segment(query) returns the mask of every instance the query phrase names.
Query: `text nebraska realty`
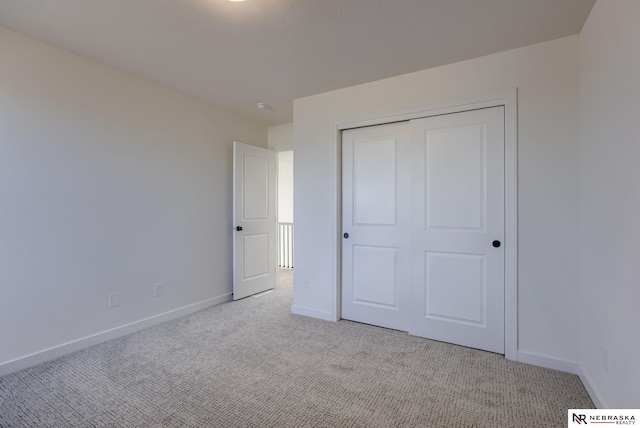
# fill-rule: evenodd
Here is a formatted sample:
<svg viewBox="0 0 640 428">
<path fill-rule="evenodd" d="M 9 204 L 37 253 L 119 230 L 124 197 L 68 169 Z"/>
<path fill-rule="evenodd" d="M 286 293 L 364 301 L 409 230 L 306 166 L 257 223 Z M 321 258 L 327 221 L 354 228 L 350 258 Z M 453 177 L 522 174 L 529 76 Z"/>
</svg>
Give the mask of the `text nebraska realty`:
<svg viewBox="0 0 640 428">
<path fill-rule="evenodd" d="M 588 419 L 590 423 L 603 423 L 623 425 L 635 425 L 636 421 L 635 416 L 631 415 L 589 415 Z M 585 415 L 578 415 L 574 414 L 574 421 L 579 423 L 581 422 L 587 424 Z"/>
</svg>

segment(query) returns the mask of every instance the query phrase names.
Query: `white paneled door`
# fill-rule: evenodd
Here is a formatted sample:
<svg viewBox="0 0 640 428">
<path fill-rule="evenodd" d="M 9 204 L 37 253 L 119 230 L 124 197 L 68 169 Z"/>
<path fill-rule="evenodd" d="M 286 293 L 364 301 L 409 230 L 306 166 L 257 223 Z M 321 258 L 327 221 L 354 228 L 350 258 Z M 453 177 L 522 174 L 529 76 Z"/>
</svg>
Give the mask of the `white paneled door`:
<svg viewBox="0 0 640 428">
<path fill-rule="evenodd" d="M 342 318 L 407 331 L 407 285 L 410 277 L 409 254 L 410 249 L 409 232 L 411 217 L 407 208 L 410 204 L 409 190 L 411 178 L 408 170 L 410 145 L 408 123 L 400 123 L 344 131 L 342 136 L 343 148 L 343 211 Z"/>
<path fill-rule="evenodd" d="M 495 107 L 416 120 L 411 122 L 412 148 L 412 259 L 411 302 L 409 330 L 411 334 L 504 354 L 504 197 L 504 107 Z"/>
<path fill-rule="evenodd" d="M 504 354 L 504 137 L 504 119 L 502 106 L 414 120 L 401 123 L 343 131 L 343 193 L 342 318 L 407 331 L 411 334 Z"/>
<path fill-rule="evenodd" d="M 234 142 L 233 203 L 234 234 L 233 245 L 233 299 L 237 300 L 275 287 L 276 277 L 276 186 L 276 169 L 275 152 L 262 148 Z"/>
</svg>

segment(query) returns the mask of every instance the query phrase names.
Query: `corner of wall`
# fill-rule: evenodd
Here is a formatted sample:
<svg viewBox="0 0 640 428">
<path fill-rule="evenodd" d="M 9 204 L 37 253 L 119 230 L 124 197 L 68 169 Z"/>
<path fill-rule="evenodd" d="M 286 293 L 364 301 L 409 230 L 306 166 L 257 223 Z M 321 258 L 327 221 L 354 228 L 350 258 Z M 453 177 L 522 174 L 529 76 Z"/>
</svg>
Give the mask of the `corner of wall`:
<svg viewBox="0 0 640 428">
<path fill-rule="evenodd" d="M 603 396 L 597 387 L 595 383 L 585 368 L 582 363 L 578 363 L 578 371 L 577 373 L 580 379 L 588 393 L 596 408 L 601 409 L 605 409 L 609 408 L 605 401 Z"/>
</svg>

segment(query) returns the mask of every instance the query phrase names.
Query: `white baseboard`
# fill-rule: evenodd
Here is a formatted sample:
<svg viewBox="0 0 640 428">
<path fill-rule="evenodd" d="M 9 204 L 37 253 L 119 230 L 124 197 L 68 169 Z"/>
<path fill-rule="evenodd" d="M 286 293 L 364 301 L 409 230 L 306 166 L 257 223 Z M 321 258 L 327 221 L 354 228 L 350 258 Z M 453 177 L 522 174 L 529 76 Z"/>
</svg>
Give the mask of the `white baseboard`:
<svg viewBox="0 0 640 428">
<path fill-rule="evenodd" d="M 528 352 L 518 351 L 518 361 L 525 363 L 552 369 L 566 372 L 578 375 L 581 381 L 597 409 L 604 409 L 608 408 L 604 400 L 598 390 L 595 386 L 593 381 L 586 371 L 584 367 L 581 363 L 558 359 Z"/>
<path fill-rule="evenodd" d="M 0 376 L 1 376 L 46 362 L 70 353 L 75 352 L 93 345 L 117 338 L 158 324 L 193 313 L 211 306 L 231 301 L 232 299 L 232 293 L 228 293 L 217 297 L 205 300 L 143 319 L 101 332 L 40 351 L 21 357 L 0 364 Z"/>
<path fill-rule="evenodd" d="M 578 374 L 590 397 L 598 409 L 607 409 L 609 408 L 606 403 L 601 394 L 595 385 L 593 381 L 586 370 L 582 364 L 579 364 L 579 368 L 580 372 Z"/>
<path fill-rule="evenodd" d="M 333 321 L 333 315 L 329 312 L 323 311 L 311 308 L 299 306 L 297 305 L 293 305 L 290 311 L 294 314 L 315 318 L 328 321 Z"/>
<path fill-rule="evenodd" d="M 570 373 L 578 375 L 580 374 L 580 369 L 578 363 L 576 362 L 550 357 L 534 353 L 523 351 L 518 351 L 517 356 L 517 361 L 538 366 Z"/>
<path fill-rule="evenodd" d="M 232 292 L 221 296 L 202 301 L 146 318 L 108 330 L 11 360 L 0 364 L 0 377 L 13 372 L 37 365 L 76 351 L 144 329 L 174 319 L 184 316 L 215 305 L 232 301 Z M 578 375 L 595 405 L 599 410 L 608 408 L 601 394 L 586 370 L 580 363 L 559 359 L 524 351 L 517 351 L 517 361 L 538 366 L 570 373 Z M 293 305 L 290 311 L 295 314 L 333 322 L 332 313 L 311 308 Z"/>
</svg>

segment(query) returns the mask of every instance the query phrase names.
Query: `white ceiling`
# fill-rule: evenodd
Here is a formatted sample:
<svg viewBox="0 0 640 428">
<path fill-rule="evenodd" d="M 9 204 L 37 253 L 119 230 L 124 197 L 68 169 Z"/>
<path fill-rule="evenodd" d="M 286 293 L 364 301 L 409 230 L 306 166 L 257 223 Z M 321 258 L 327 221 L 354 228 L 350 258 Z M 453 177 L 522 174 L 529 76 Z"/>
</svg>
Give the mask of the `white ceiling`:
<svg viewBox="0 0 640 428">
<path fill-rule="evenodd" d="M 0 0 L 0 25 L 100 62 L 133 75 L 152 81 L 266 125 L 285 123 L 292 121 L 292 101 L 296 98 L 472 58 L 579 33 L 596 0 L 247 0 L 239 4 L 224 0 Z M 257 101 L 269 103 L 273 108 L 266 111 L 256 109 Z"/>
</svg>

